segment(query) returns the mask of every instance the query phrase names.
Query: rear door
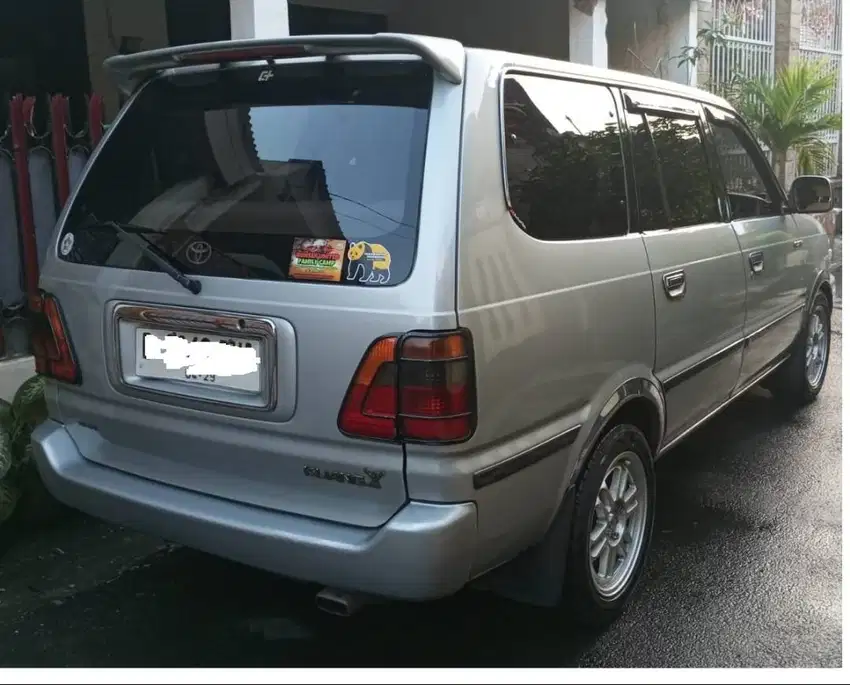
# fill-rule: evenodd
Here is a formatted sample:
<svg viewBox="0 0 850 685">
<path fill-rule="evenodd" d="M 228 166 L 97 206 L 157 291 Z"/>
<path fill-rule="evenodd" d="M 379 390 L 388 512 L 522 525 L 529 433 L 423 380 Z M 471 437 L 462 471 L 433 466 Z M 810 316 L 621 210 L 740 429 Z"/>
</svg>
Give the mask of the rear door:
<svg viewBox="0 0 850 685">
<path fill-rule="evenodd" d="M 801 326 L 805 297 L 812 281 L 814 265 L 810 264 L 806 242 L 758 145 L 738 119 L 730 113 L 713 107 L 708 109 L 714 147 L 718 156 L 733 226 L 744 254 L 747 273 L 747 312 L 745 330 L 747 341 L 740 382 L 743 386 L 767 367 L 790 346 Z"/>
<path fill-rule="evenodd" d="M 429 134 L 439 149 L 457 149 L 461 99 L 422 62 L 354 61 L 234 67 L 161 77 L 147 85 L 114 125 L 77 192 L 58 239 L 58 258 L 50 261 L 41 285 L 58 296 L 81 364 L 83 385 L 59 387 L 59 411 L 88 460 L 172 485 L 262 507 L 364 526 L 380 526 L 406 502 L 402 445 L 346 438 L 337 427 L 338 414 L 351 379 L 367 348 L 379 336 L 411 330 L 456 327 L 451 278 L 435 283 L 434 268 L 454 254 L 453 205 L 441 199 L 427 204 L 427 197 L 452 198 L 458 183 L 450 159 L 442 158 L 442 174 L 424 188 Z M 163 272 L 162 259 L 202 286 L 196 295 Z M 210 355 L 186 357 L 189 342 L 207 342 Z M 445 89 L 441 106 L 430 110 L 433 89 Z M 420 221 L 431 227 L 420 247 Z M 160 260 L 145 253 L 139 241 L 150 244 Z"/>
<path fill-rule="evenodd" d="M 663 384 L 667 398 L 667 437 L 673 438 L 728 398 L 737 380 L 741 365 L 746 286 L 741 251 L 733 228 L 723 220 L 718 189 L 711 171 L 699 106 L 691 101 L 640 92 L 626 93 L 627 119 L 630 128 L 639 220 L 653 278 L 656 314 L 656 373 Z"/>
<path fill-rule="evenodd" d="M 831 247 L 833 251 L 832 258 L 832 270 L 836 271 L 841 268 L 842 260 L 842 183 L 840 179 L 838 180 L 833 180 L 833 190 L 835 201 L 835 206 L 833 211 L 832 222 Z"/>
</svg>

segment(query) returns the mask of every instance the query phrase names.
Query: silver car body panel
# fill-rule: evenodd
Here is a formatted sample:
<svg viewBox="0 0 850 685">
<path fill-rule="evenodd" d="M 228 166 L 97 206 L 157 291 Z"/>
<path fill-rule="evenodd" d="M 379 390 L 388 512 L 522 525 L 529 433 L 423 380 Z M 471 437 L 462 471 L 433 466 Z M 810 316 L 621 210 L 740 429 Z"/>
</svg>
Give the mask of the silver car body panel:
<svg viewBox="0 0 850 685">
<path fill-rule="evenodd" d="M 443 504 L 408 502 L 381 528 L 364 528 L 314 519 L 212 498 L 95 464 L 81 455 L 71 435 L 59 424 L 48 419 L 34 434 L 37 457 L 48 488 L 63 501 L 78 503 L 81 508 L 101 518 L 136 527 L 207 552 L 299 579 L 354 591 L 413 600 L 435 599 L 458 591 L 469 579 L 473 550 L 468 541 L 475 538 L 476 516 L 474 503 Z"/>
<path fill-rule="evenodd" d="M 397 444 L 357 440 L 341 435 L 336 426 L 342 399 L 364 353 L 377 337 L 398 331 L 456 328 L 454 273 L 458 176 L 450 171 L 458 162 L 462 89 L 435 77 L 426 154 L 420 218 L 420 239 L 413 270 L 407 280 L 390 288 L 334 288 L 308 283 L 259 281 L 201 277 L 204 293 L 199 297 L 186 291 L 164 273 L 76 265 L 57 258 L 55 238 L 41 277 L 41 288 L 58 294 L 83 374 L 83 385 L 57 387 L 57 400 L 65 421 L 78 438 L 86 458 L 100 464 L 220 498 L 311 517 L 373 527 L 384 524 L 407 501 L 403 448 Z M 134 380 L 129 358 L 116 352 L 120 332 L 113 313 L 124 304 L 271 321 L 277 333 L 275 382 L 279 390 L 275 409 L 259 413 L 254 406 L 219 412 L 220 404 L 192 389 L 164 394 Z M 358 475 L 365 469 L 383 473 L 379 488 L 360 488 L 304 477 L 305 466 L 334 473 Z M 121 123 L 119 118 L 99 148 L 109 145 L 110 135 Z M 123 358 L 123 370 L 115 364 Z M 97 150 L 90 165 L 97 163 Z"/>
<path fill-rule="evenodd" d="M 749 341 L 766 325 L 772 332 L 771 350 L 785 349 L 795 338 L 805 300 L 827 263 L 828 238 L 813 218 L 788 216 L 764 222 L 724 222 L 669 231 L 572 242 L 543 242 L 526 235 L 507 209 L 502 148 L 501 84 L 505 72 L 514 69 L 688 100 L 696 111 L 704 104 L 731 110 L 727 102 L 706 92 L 658 80 L 545 59 L 473 49 L 448 41 L 426 45 L 462 58 L 462 80 L 435 76 L 426 152 L 418 245 L 413 271 L 404 283 L 383 289 L 332 288 L 296 283 L 203 278 L 203 296 L 192 296 L 163 273 L 84 267 L 58 259 L 55 235 L 40 284 L 60 300 L 84 377 L 80 387 L 48 382 L 49 421 L 34 434 L 35 459 L 51 491 L 73 506 L 231 558 L 304 580 L 407 599 L 442 597 L 542 540 L 593 447 L 617 413 L 636 400 L 652 407 L 658 452 L 724 404 L 748 379 L 739 372 L 758 365 L 751 356 L 766 352 Z M 446 447 L 349 439 L 337 430 L 337 414 L 349 382 L 368 345 L 379 336 L 416 329 L 441 330 L 469 328 L 474 344 L 479 423 L 471 440 Z M 134 378 L 115 342 L 122 336 L 114 314 L 125 306 L 199 312 L 207 316 L 242 317 L 275 332 L 268 339 L 277 356 L 266 405 L 225 407 L 214 398 L 161 393 Z M 383 471 L 379 489 L 303 477 L 306 466 L 343 473 Z M 777 272 L 755 283 L 746 270 L 744 252 L 779 245 L 768 261 Z M 665 301 L 661 279 L 675 269 L 687 270 L 687 296 L 679 303 Z M 786 237 L 804 244 L 793 256 L 784 252 Z"/>
</svg>

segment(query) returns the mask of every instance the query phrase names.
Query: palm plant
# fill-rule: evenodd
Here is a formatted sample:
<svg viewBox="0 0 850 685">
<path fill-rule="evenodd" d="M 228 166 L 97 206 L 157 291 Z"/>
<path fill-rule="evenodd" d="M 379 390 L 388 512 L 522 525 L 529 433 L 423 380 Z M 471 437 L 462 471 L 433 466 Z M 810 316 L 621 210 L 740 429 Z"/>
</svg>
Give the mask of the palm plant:
<svg viewBox="0 0 850 685">
<path fill-rule="evenodd" d="M 827 112 L 825 108 L 835 91 L 838 83 L 838 75 L 823 63 L 798 60 L 778 72 L 774 80 L 766 76 L 742 82 L 736 104 L 756 135 L 771 151 L 777 176 L 782 184 L 786 186 L 786 169 L 789 150 L 797 153 L 797 172 L 803 174 L 824 173 L 833 160 L 832 149 L 823 137 L 823 133 L 841 128 L 841 115 Z"/>
</svg>

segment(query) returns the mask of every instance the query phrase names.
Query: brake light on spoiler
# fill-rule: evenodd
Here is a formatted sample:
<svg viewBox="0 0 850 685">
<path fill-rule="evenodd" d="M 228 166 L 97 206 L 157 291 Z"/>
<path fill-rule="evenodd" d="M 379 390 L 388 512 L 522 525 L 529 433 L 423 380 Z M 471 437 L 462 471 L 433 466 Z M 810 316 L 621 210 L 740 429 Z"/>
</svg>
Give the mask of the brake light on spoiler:
<svg viewBox="0 0 850 685">
<path fill-rule="evenodd" d="M 184 54 L 178 58 L 180 63 L 187 64 L 215 64 L 257 60 L 271 60 L 307 56 L 312 53 L 304 46 L 278 46 L 272 47 L 249 48 L 240 50 L 201 50 L 197 52 Z"/>
<path fill-rule="evenodd" d="M 419 57 L 433 68 L 439 76 L 450 83 L 458 85 L 462 83 L 465 63 L 465 50 L 459 42 L 443 38 L 393 33 L 325 35 L 295 36 L 271 39 L 254 39 L 219 41 L 199 44 L 175 46 L 125 55 L 115 55 L 105 60 L 104 68 L 111 75 L 122 92 L 129 95 L 144 81 L 166 70 L 203 64 L 218 64 L 262 60 L 271 61 L 288 58 L 310 56 L 338 57 L 357 54 L 412 55 Z"/>
<path fill-rule="evenodd" d="M 399 336 L 381 337 L 372 344 L 363 358 L 351 382 L 340 412 L 338 424 L 341 432 L 352 437 L 438 444 L 464 442 L 474 434 L 477 413 L 471 335 L 464 329 L 447 332 L 414 332 Z"/>
</svg>

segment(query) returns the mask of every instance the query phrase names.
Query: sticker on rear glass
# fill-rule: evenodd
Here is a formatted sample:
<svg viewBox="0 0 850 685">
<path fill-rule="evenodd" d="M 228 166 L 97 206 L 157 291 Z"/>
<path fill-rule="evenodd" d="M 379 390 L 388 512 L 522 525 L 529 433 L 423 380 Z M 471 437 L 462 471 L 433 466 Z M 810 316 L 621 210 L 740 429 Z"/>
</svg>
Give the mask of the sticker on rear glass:
<svg viewBox="0 0 850 685">
<path fill-rule="evenodd" d="M 296 238 L 293 245 L 289 273 L 290 277 L 296 279 L 340 282 L 347 241 L 340 239 L 326 239 Z"/>
<path fill-rule="evenodd" d="M 356 281 L 366 284 L 384 284 L 389 282 L 391 275 L 390 269 L 391 261 L 390 252 L 383 246 L 377 243 L 370 243 L 363 241 L 351 242 L 348 252 L 349 260 L 346 277 L 348 281 Z"/>
<path fill-rule="evenodd" d="M 66 233 L 62 240 L 60 244 L 60 254 L 64 257 L 69 255 L 73 248 L 74 244 L 74 235 L 71 233 Z"/>
</svg>

